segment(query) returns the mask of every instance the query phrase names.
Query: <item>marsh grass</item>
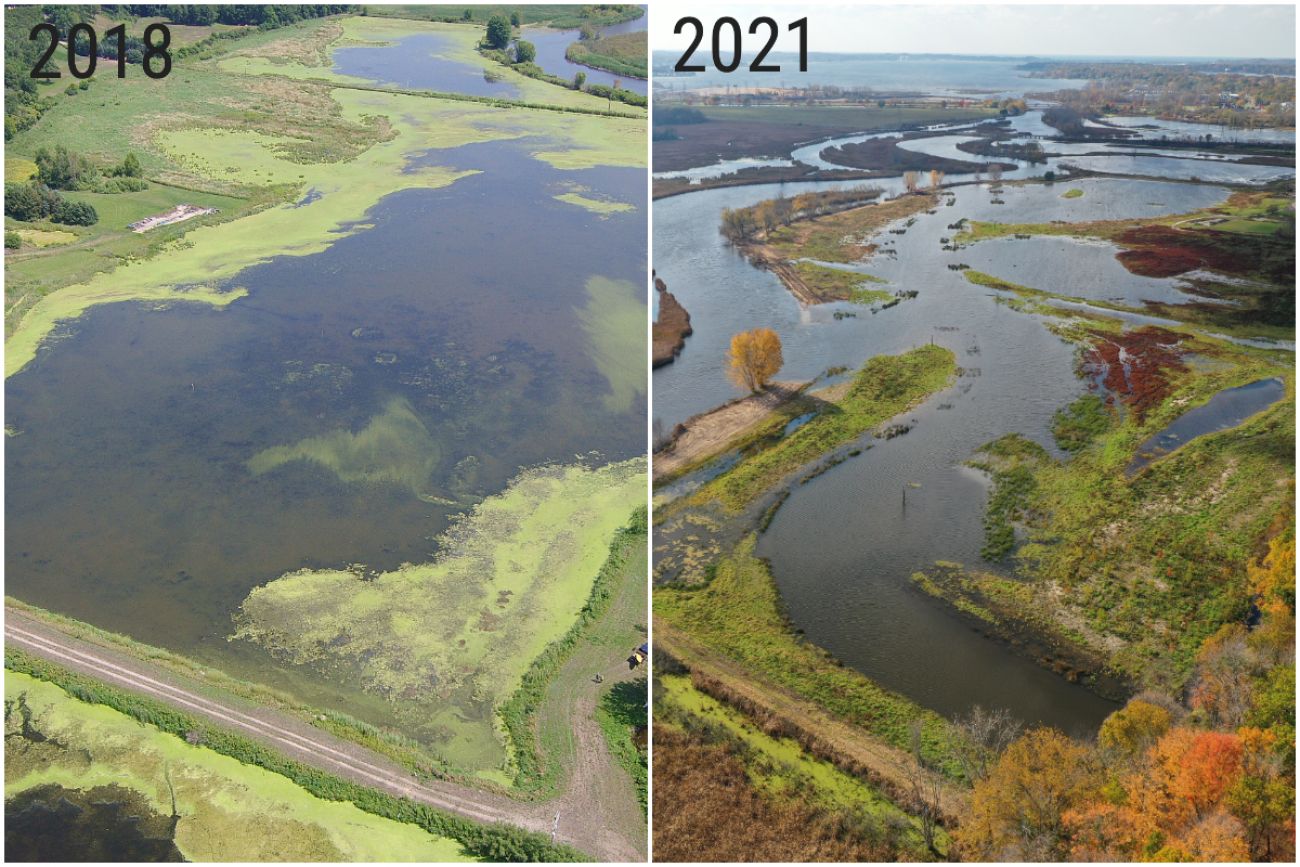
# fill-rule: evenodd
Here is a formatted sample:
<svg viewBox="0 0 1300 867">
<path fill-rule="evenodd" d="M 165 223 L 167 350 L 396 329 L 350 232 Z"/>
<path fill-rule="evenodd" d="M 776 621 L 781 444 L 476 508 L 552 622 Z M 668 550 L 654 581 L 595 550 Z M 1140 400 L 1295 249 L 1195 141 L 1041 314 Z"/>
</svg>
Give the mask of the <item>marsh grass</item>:
<svg viewBox="0 0 1300 867">
<path fill-rule="evenodd" d="M 753 554 L 755 536 L 747 536 L 732 553 L 719 559 L 706 585 L 658 587 L 654 593 L 654 614 L 690 634 L 691 638 L 877 736 L 899 749 L 910 750 L 913 723 L 922 725 L 922 755 L 949 774 L 959 774 L 948 752 L 949 727 L 941 717 L 878 685 L 853 670 L 845 668 L 826 651 L 795 635 L 783 612 L 780 597 L 767 565 Z"/>
<path fill-rule="evenodd" d="M 690 499 L 697 503 L 717 499 L 732 511 L 739 511 L 777 484 L 788 473 L 849 442 L 893 416 L 905 411 L 947 385 L 956 370 L 954 353 L 944 347 L 924 346 L 901 355 L 872 357 L 859 371 L 842 397 L 832 402 L 826 402 L 819 414 L 789 435 L 743 459 L 733 468 L 700 488 Z"/>
</svg>

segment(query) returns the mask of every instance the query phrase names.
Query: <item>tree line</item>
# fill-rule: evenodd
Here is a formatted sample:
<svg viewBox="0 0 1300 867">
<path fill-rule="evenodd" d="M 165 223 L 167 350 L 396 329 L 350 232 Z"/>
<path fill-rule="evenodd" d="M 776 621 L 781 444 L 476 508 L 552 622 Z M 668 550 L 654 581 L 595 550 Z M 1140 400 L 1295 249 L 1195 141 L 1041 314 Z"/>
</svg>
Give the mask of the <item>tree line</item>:
<svg viewBox="0 0 1300 867">
<path fill-rule="evenodd" d="M 753 239 L 760 231 L 769 232 L 802 219 L 809 219 L 866 204 L 877 199 L 884 193 L 879 187 L 858 186 L 844 190 L 833 190 L 765 200 L 754 205 L 735 209 L 727 208 L 722 211 L 720 231 L 731 243 L 740 243 Z"/>
</svg>

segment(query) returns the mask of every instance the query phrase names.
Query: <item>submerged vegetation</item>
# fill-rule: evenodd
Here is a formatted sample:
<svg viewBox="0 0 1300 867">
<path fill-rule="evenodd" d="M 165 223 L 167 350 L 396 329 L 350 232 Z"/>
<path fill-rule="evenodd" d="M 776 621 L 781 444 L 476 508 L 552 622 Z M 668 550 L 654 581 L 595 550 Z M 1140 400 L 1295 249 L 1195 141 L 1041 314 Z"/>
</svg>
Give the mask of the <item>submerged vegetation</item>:
<svg viewBox="0 0 1300 867">
<path fill-rule="evenodd" d="M 637 459 L 593 469 L 583 465 L 541 467 L 521 473 L 502 494 L 486 499 L 441 538 L 443 554 L 429 563 L 410 564 L 391 572 L 303 570 L 254 589 L 239 608 L 235 637 L 256 643 L 278 657 L 325 670 L 346 670 L 368 691 L 385 699 L 415 736 L 456 757 L 457 764 L 483 773 L 504 765 L 504 750 L 492 721 L 498 708 L 516 691 L 533 660 L 579 616 L 614 532 L 644 499 L 645 461 Z"/>
<path fill-rule="evenodd" d="M 355 433 L 345 429 L 307 438 L 293 445 L 277 446 L 259 452 L 248 461 L 248 468 L 255 476 L 269 472 L 296 460 L 316 463 L 332 472 L 344 483 L 389 483 L 405 487 L 418 495 L 425 494 L 428 481 L 441 459 L 441 446 L 404 398 L 391 398 L 382 411 Z"/>
<path fill-rule="evenodd" d="M 602 399 L 607 410 L 614 413 L 627 412 L 645 391 L 646 320 L 647 308 L 643 297 L 632 283 L 596 276 L 588 279 L 586 286 L 588 301 L 578 314 L 593 360 L 606 381 L 607 391 Z"/>
</svg>

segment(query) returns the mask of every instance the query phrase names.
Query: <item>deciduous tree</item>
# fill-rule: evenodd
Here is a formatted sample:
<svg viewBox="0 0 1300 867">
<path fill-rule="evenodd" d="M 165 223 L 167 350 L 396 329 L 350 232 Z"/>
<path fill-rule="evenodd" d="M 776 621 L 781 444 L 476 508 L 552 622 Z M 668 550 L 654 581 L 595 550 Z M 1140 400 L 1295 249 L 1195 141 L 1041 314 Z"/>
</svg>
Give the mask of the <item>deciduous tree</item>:
<svg viewBox="0 0 1300 867">
<path fill-rule="evenodd" d="M 1098 735 L 1098 741 L 1103 748 L 1113 749 L 1129 759 L 1142 753 L 1171 727 L 1172 719 L 1168 710 L 1146 701 L 1134 699 L 1122 709 L 1112 714 L 1102 723 Z"/>
<path fill-rule="evenodd" d="M 1094 797 L 1103 780 L 1099 762 L 1091 749 L 1052 729 L 1034 729 L 1017 739 L 1003 754 L 986 779 L 974 785 L 969 813 L 956 831 L 966 858 L 1001 860 L 1059 860 L 1067 856 L 1069 847 L 1064 816 Z"/>
<path fill-rule="evenodd" d="M 782 348 L 779 336 L 770 328 L 761 327 L 733 335 L 727 359 L 728 375 L 735 384 L 751 392 L 757 392 L 766 387 L 783 365 Z"/>
</svg>

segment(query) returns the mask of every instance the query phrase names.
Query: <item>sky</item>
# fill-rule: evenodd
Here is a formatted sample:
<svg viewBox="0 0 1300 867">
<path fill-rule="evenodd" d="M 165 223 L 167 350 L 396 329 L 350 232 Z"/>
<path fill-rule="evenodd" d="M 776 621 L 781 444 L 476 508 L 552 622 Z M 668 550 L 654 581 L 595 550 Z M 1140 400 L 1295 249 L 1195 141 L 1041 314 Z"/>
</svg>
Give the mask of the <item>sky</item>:
<svg viewBox="0 0 1300 867">
<path fill-rule="evenodd" d="M 724 14 L 737 18 L 745 30 L 756 15 L 769 15 L 782 26 L 777 51 L 797 51 L 797 36 L 785 30 L 789 22 L 807 16 L 809 51 L 992 54 L 1056 56 L 1091 56 L 1296 58 L 1296 13 L 1294 5 L 971 5 L 877 5 L 830 3 L 789 4 L 688 2 L 656 0 L 651 9 L 650 34 L 654 50 L 685 51 L 693 29 L 674 36 L 673 27 L 682 16 L 693 15 L 704 21 L 706 32 L 695 61 L 708 60 L 713 22 Z M 759 36 L 745 36 L 746 56 L 760 44 L 768 31 L 762 29 Z"/>
</svg>

